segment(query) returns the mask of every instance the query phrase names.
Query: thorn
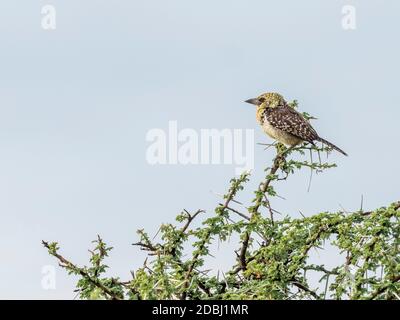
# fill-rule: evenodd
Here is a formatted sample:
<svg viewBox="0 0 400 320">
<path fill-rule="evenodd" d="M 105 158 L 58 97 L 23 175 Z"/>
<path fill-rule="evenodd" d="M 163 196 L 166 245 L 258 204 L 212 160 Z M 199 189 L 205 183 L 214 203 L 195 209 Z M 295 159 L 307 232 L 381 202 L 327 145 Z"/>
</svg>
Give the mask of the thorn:
<svg viewBox="0 0 400 320">
<path fill-rule="evenodd" d="M 361 194 L 361 198 L 360 211 L 363 211 L 363 194 Z"/>
<path fill-rule="evenodd" d="M 339 206 L 342 210 L 344 213 L 349 214 L 350 212 L 344 208 L 340 203 Z"/>
</svg>

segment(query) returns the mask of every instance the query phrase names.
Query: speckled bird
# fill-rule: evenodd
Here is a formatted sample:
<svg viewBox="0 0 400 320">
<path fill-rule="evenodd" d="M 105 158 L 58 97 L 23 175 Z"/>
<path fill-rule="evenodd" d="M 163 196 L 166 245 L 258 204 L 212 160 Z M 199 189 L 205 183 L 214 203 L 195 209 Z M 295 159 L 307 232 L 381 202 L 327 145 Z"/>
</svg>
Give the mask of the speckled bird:
<svg viewBox="0 0 400 320">
<path fill-rule="evenodd" d="M 265 93 L 255 98 L 244 101 L 257 106 L 256 115 L 257 120 L 262 127 L 265 133 L 269 135 L 272 138 L 290 147 L 293 147 L 304 141 L 315 145 L 315 141 L 319 141 L 346 156 L 348 155 L 345 152 L 332 143 L 320 137 L 308 121 L 298 112 L 295 109 L 288 105 L 283 96 L 277 93 Z"/>
</svg>

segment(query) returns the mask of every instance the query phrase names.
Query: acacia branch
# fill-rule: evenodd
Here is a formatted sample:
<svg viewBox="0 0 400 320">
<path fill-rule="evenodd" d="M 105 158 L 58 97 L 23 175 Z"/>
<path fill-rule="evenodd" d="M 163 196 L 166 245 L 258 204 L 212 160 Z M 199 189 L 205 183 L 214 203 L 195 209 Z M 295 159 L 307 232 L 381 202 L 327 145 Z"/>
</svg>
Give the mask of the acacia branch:
<svg viewBox="0 0 400 320">
<path fill-rule="evenodd" d="M 372 300 L 376 298 L 378 296 L 386 291 L 391 285 L 395 284 L 395 283 L 400 281 L 400 275 L 399 275 L 392 277 L 392 278 L 389 283 L 386 284 L 382 286 L 373 292 L 367 299 L 368 300 Z"/>
<path fill-rule="evenodd" d="M 98 278 L 94 278 L 89 275 L 84 269 L 77 266 L 73 264 L 73 263 L 66 259 L 51 248 L 48 242 L 47 242 L 43 240 L 42 241 L 43 246 L 49 250 L 49 253 L 58 259 L 60 263 L 60 266 L 75 273 L 79 274 L 90 282 L 95 286 L 99 288 L 113 300 L 121 300 L 121 297 L 116 294 L 109 288 L 103 284 L 101 282 Z"/>
<path fill-rule="evenodd" d="M 281 164 L 281 162 L 285 160 L 285 155 L 279 153 L 274 159 L 273 165 L 269 172 L 267 179 L 259 186 L 260 193 L 261 191 L 264 197 L 273 179 L 272 177 L 276 174 Z M 246 230 L 244 237 L 241 248 L 239 256 L 239 266 L 232 273 L 238 273 L 238 272 L 247 268 L 246 255 L 247 249 L 249 244 L 251 232 Z M 254 206 L 252 207 L 252 211 L 250 221 L 254 214 L 258 212 L 261 205 L 263 197 L 258 197 L 256 202 Z M 273 219 L 272 210 L 271 211 L 271 219 Z"/>
<path fill-rule="evenodd" d="M 187 290 L 189 287 L 191 275 L 198 261 L 198 259 L 207 242 L 208 242 L 211 235 L 211 229 L 208 229 L 206 234 L 203 239 L 197 251 L 194 255 L 187 271 L 184 282 L 183 287 L 183 291 L 180 298 L 181 300 L 185 300 L 187 296 Z M 235 189 L 232 185 L 232 187 L 227 196 L 225 202 L 221 208 L 221 212 L 222 212 L 227 209 L 230 203 L 235 195 L 237 191 L 237 189 Z"/>
</svg>

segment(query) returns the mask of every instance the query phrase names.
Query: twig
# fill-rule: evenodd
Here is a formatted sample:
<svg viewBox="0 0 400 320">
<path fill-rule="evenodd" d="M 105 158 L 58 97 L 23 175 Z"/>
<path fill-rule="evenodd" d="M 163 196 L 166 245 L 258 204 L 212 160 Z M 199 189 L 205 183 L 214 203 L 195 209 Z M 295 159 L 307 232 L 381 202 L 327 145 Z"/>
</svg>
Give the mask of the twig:
<svg viewBox="0 0 400 320">
<path fill-rule="evenodd" d="M 201 213 L 203 213 L 206 211 L 198 209 L 192 216 L 187 210 L 184 210 L 187 215 L 187 220 L 186 224 L 182 227 L 181 232 L 184 233 L 185 233 L 187 229 L 195 218 Z"/>
<path fill-rule="evenodd" d="M 310 168 L 310 173 L 309 182 L 307 190 L 307 192 L 310 192 L 312 179 L 313 175 L 313 168 Z M 310 159 L 311 163 L 313 163 L 312 152 L 311 148 L 309 151 L 310 153 Z"/>
<path fill-rule="evenodd" d="M 226 209 L 231 211 L 237 214 L 245 219 L 249 221 L 250 219 L 251 218 L 246 215 L 240 212 L 235 209 L 228 206 L 227 205 Z M 222 205 L 221 203 L 220 205 Z"/>
<path fill-rule="evenodd" d="M 306 286 L 297 280 L 295 280 L 291 283 L 300 289 L 308 293 L 312 296 L 317 300 L 321 300 L 321 298 L 317 293 L 310 289 Z"/>
</svg>

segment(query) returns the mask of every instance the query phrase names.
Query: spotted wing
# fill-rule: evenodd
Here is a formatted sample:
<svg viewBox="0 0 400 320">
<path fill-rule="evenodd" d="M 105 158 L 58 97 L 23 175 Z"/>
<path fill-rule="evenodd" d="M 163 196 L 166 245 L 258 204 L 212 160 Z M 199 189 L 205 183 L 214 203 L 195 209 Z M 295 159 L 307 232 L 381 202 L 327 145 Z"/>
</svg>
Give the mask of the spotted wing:
<svg viewBox="0 0 400 320">
<path fill-rule="evenodd" d="M 292 108 L 288 106 L 281 106 L 283 107 L 271 108 L 267 108 L 270 110 L 266 110 L 265 116 L 267 121 L 274 127 L 291 134 L 305 141 L 311 142 L 318 138 L 318 134 L 316 132 L 309 123 L 302 115 Z"/>
</svg>

